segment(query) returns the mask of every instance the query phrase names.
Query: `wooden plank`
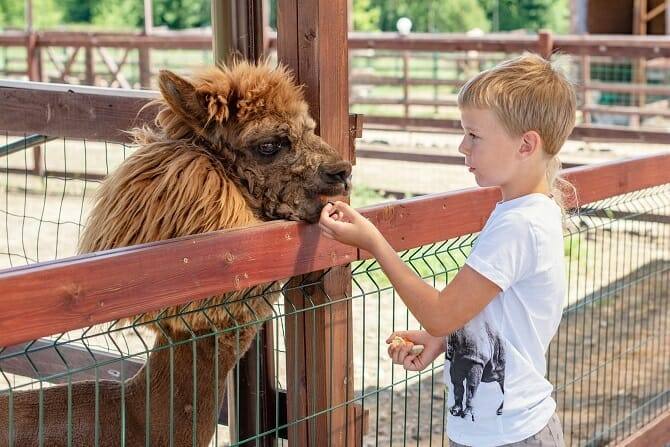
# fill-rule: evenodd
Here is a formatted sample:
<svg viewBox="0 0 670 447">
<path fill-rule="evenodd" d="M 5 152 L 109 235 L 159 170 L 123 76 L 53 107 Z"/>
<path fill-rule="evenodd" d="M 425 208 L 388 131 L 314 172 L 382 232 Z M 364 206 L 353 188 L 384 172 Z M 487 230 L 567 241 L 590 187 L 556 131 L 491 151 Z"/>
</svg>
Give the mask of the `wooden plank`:
<svg viewBox="0 0 670 447">
<path fill-rule="evenodd" d="M 474 188 L 455 192 L 425 195 L 418 198 L 408 199 L 363 208 L 359 211 L 376 225 L 385 237 L 397 251 L 408 249 L 437 241 L 441 241 L 480 231 L 494 207 L 501 197 L 498 188 Z M 359 254 L 359 259 L 370 259 L 372 255 L 362 250 Z"/>
<path fill-rule="evenodd" d="M 428 195 L 364 208 L 359 211 L 374 223 L 391 244 L 398 251 L 466 235 L 480 231 L 495 205 L 501 198 L 498 188 L 474 188 L 453 192 Z M 583 205 L 614 196 L 670 182 L 670 153 L 567 169 L 563 171 L 564 176 L 577 188 L 579 204 Z M 370 253 L 363 251 L 359 253 L 359 259 L 371 259 Z"/>
<path fill-rule="evenodd" d="M 389 76 L 361 75 L 353 74 L 350 78 L 351 85 L 357 85 L 361 84 L 366 85 L 403 85 L 403 77 Z M 408 85 L 415 85 L 419 86 L 426 85 L 431 86 L 440 85 L 458 87 L 462 86 L 465 82 L 465 81 L 457 79 L 444 79 L 422 78 L 412 78 L 407 81 Z"/>
<path fill-rule="evenodd" d="M 288 294 L 288 301 L 295 306 L 299 314 L 287 318 L 286 324 L 293 327 L 287 340 L 287 364 L 292 365 L 288 375 L 289 423 L 307 417 L 306 423 L 289 425 L 289 444 L 311 446 L 332 445 L 336 446 L 353 445 L 353 435 L 349 436 L 350 421 L 349 407 L 340 405 L 353 399 L 353 387 L 344 384 L 353 384 L 353 355 L 342 359 L 342 351 L 350 354 L 353 350 L 351 332 L 351 302 L 345 298 L 351 287 L 351 272 L 349 266 L 335 268 L 328 272 L 316 272 L 320 285 L 294 291 Z M 294 71 L 297 83 L 305 85 L 305 97 L 312 115 L 317 123 L 317 133 L 345 159 L 351 159 L 348 100 L 347 0 L 279 0 L 278 5 L 278 59 Z M 329 305 L 313 309 L 309 308 L 318 303 Z M 309 294 L 309 299 L 305 302 L 304 292 Z"/>
<path fill-rule="evenodd" d="M 577 188 L 579 205 L 591 203 L 605 198 L 664 184 L 670 182 L 670 154 L 657 155 L 621 160 L 563 170 L 563 176 Z"/>
<path fill-rule="evenodd" d="M 0 271 L 0 346 L 6 346 L 119 318 L 207 297 L 225 290 L 236 290 L 353 261 L 356 250 L 321 238 L 318 226 L 283 222 L 272 222 L 250 228 L 219 232 L 123 248 L 56 261 Z"/>
<path fill-rule="evenodd" d="M 123 375 L 126 379 L 135 375 L 144 364 L 143 360 L 131 358 L 121 359 L 119 353 L 107 352 L 64 341 L 52 341 L 41 339 L 29 342 L 7 347 L 0 351 L 0 369 L 5 373 L 18 375 L 43 380 L 52 383 L 63 383 L 97 379 L 119 381 Z"/>
<path fill-rule="evenodd" d="M 670 410 L 667 410 L 634 434 L 617 444 L 620 447 L 640 447 L 661 446 L 665 446 L 670 443 Z"/>
<path fill-rule="evenodd" d="M 402 152 L 386 150 L 364 149 L 357 149 L 356 154 L 358 158 L 366 158 L 386 160 L 423 163 L 449 165 L 464 165 L 465 158 L 463 156 L 420 153 Z M 562 163 L 564 169 L 583 165 L 578 163 Z"/>
<path fill-rule="evenodd" d="M 624 141 L 656 144 L 666 144 L 670 143 L 670 132 L 635 129 L 630 129 L 622 127 L 612 126 L 579 125 L 575 127 L 568 139 L 579 140 L 586 138 L 605 142 L 607 141 L 620 142 Z M 366 115 L 365 123 L 367 127 L 380 126 L 399 127 L 407 127 L 431 129 L 438 129 L 443 131 L 462 132 L 460 121 L 455 119 L 411 118 L 406 120 L 402 117 L 376 116 Z"/>
<path fill-rule="evenodd" d="M 112 89 L 95 87 L 83 87 L 64 84 L 45 84 L 32 82 L 0 81 L 0 103 L 4 112 L 0 115 L 0 129 L 9 133 L 28 134 L 39 134 L 58 137 L 83 138 L 116 142 L 127 142 L 130 138 L 123 132 L 140 124 L 151 123 L 156 113 L 155 109 L 149 107 L 139 112 L 150 100 L 156 98 L 159 93 L 150 91 Z"/>
<path fill-rule="evenodd" d="M 589 139 L 604 142 L 610 141 L 615 142 L 633 142 L 655 144 L 666 144 L 670 143 L 670 132 L 636 129 L 630 129 L 613 126 L 595 126 L 581 125 L 575 127 L 568 139 L 575 140 Z"/>
<path fill-rule="evenodd" d="M 450 52 L 475 50 L 485 52 L 508 52 L 537 51 L 537 36 L 524 36 L 491 33 L 480 37 L 468 36 L 464 34 L 414 33 L 402 39 L 397 39 L 397 33 L 349 33 L 349 47 L 353 49 L 371 49 Z M 212 46 L 210 33 L 183 31 L 155 32 L 150 35 L 139 33 L 100 33 L 48 31 L 37 33 L 39 46 L 74 46 L 130 48 L 183 49 L 210 50 Z M 554 47 L 564 54 L 602 56 L 644 57 L 649 58 L 670 57 L 670 41 L 659 36 L 593 35 L 555 35 L 554 40 Z M 0 34 L 0 46 L 26 46 L 27 33 L 11 31 Z M 268 35 L 269 47 L 277 46 L 276 37 L 272 33 Z"/>
<path fill-rule="evenodd" d="M 97 47 L 126 48 L 178 49 L 211 50 L 212 46 L 211 33 L 187 31 L 178 31 L 162 32 L 155 30 L 152 34 L 148 35 L 141 33 L 102 33 L 49 31 L 37 33 L 39 46 L 66 47 L 86 46 Z"/>
<path fill-rule="evenodd" d="M 646 107 L 613 106 L 590 106 L 579 108 L 583 112 L 608 114 L 625 115 L 656 116 L 670 117 L 670 109 L 666 109 Z"/>
<path fill-rule="evenodd" d="M 601 82 L 589 82 L 579 88 L 587 90 L 607 91 L 608 92 L 645 94 L 654 95 L 670 95 L 670 87 L 662 85 L 644 84 L 644 79 L 640 78 L 637 83 L 623 83 Z"/>
<path fill-rule="evenodd" d="M 0 81 L 0 101 L 3 105 L 3 112 L 0 116 L 0 128 L 11 134 L 38 133 L 47 135 L 105 140 L 111 142 L 129 142 L 129 137 L 123 131 L 138 125 L 152 122 L 155 111 L 146 109 L 138 116 L 138 111 L 159 93 L 150 91 L 110 89 L 57 84 L 48 84 L 14 81 Z M 603 141 L 635 141 L 665 144 L 670 142 L 670 132 L 648 131 L 609 126 L 576 126 L 571 139 L 591 138 Z M 460 132 L 459 120 L 448 120 L 424 118 L 381 117 L 367 116 L 366 127 L 385 125 L 412 128 L 452 129 Z M 452 105 L 451 101 L 411 101 L 417 105 Z M 612 113 L 618 113 L 619 109 L 614 108 Z M 367 104 L 377 100 L 366 100 Z M 669 91 L 667 87 L 657 87 Z M 599 84 L 590 84 L 600 88 Z"/>
</svg>

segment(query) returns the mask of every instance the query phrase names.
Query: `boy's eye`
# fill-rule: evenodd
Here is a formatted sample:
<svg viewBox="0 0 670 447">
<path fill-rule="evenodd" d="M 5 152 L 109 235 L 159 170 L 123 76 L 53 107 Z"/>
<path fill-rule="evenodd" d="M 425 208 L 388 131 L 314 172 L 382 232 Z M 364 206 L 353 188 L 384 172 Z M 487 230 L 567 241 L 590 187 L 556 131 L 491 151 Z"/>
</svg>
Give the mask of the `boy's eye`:
<svg viewBox="0 0 670 447">
<path fill-rule="evenodd" d="M 478 136 L 471 132 L 467 134 L 469 135 L 469 136 L 474 139 L 474 138 L 478 138 Z"/>
</svg>

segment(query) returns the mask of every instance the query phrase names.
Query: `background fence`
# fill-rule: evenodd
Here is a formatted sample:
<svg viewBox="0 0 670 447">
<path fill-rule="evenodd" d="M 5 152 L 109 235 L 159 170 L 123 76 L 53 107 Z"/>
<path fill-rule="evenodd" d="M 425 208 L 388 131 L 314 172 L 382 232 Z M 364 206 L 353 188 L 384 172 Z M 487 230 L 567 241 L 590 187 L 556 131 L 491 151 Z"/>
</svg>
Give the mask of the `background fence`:
<svg viewBox="0 0 670 447">
<path fill-rule="evenodd" d="M 562 35 L 543 33 L 538 35 L 490 34 L 484 36 L 448 34 L 417 34 L 401 37 L 394 33 L 350 33 L 350 102 L 353 112 L 367 114 L 367 126 L 423 129 L 450 128 L 457 117 L 455 95 L 458 88 L 475 73 L 524 51 L 533 51 L 545 55 L 557 53 L 559 60 L 579 89 L 579 122 L 668 130 L 670 88 L 665 86 L 669 77 L 667 58 L 670 53 L 670 44 L 663 38 L 630 36 Z M 201 32 L 157 32 L 152 35 L 45 31 L 40 33 L 6 32 L 0 36 L 0 75 L 18 79 L 130 88 L 156 88 L 157 66 L 190 74 L 194 68 L 211 63 L 211 35 Z M 274 57 L 275 35 L 270 33 L 267 39 L 269 57 Z"/>
</svg>

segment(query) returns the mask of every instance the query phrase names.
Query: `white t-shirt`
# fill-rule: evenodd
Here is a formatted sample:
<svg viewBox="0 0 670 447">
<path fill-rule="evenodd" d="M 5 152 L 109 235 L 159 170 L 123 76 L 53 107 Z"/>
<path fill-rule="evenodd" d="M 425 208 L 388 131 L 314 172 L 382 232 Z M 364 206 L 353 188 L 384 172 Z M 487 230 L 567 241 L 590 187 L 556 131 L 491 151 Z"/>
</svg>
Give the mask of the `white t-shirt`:
<svg viewBox="0 0 670 447">
<path fill-rule="evenodd" d="M 551 395 L 554 386 L 546 379 L 546 350 L 560 323 L 566 288 L 561 208 L 545 194 L 530 194 L 509 201 L 498 203 L 479 236 L 466 264 L 499 286 L 502 291 L 472 320 L 449 337 L 444 376 L 448 391 L 448 437 L 457 443 L 478 447 L 497 446 L 520 441 L 541 431 L 554 413 L 556 405 Z"/>
</svg>

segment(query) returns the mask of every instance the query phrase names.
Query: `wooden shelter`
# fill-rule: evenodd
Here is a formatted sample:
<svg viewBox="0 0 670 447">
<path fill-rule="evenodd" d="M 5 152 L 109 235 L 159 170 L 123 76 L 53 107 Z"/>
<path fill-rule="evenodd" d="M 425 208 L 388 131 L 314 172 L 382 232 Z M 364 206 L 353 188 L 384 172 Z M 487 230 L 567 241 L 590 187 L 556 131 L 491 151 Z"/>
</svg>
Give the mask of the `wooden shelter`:
<svg viewBox="0 0 670 447">
<path fill-rule="evenodd" d="M 592 34 L 627 34 L 660 35 L 668 34 L 668 18 L 670 1 L 666 0 L 571 0 L 571 13 L 572 17 L 571 32 L 577 34 L 587 33 Z"/>
</svg>

